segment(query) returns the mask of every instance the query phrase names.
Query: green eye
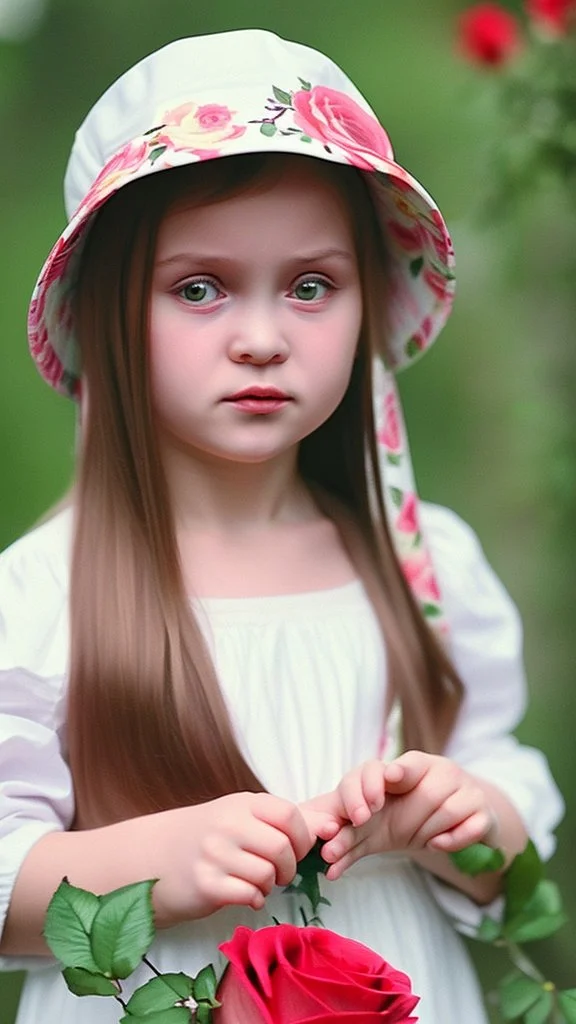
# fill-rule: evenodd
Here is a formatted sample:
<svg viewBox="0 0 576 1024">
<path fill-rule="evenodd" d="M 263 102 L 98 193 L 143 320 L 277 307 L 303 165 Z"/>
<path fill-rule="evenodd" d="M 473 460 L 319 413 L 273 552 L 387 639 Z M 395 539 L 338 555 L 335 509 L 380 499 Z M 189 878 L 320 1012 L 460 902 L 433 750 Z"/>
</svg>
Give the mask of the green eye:
<svg viewBox="0 0 576 1024">
<path fill-rule="evenodd" d="M 324 298 L 328 291 L 328 285 L 320 279 L 310 279 L 299 282 L 296 286 L 293 293 L 298 300 L 303 301 L 317 301 Z"/>
<path fill-rule="evenodd" d="M 203 280 L 189 282 L 180 289 L 179 294 L 187 301 L 193 304 L 201 304 L 213 301 L 218 297 L 219 292 L 215 285 L 209 281 Z"/>
</svg>

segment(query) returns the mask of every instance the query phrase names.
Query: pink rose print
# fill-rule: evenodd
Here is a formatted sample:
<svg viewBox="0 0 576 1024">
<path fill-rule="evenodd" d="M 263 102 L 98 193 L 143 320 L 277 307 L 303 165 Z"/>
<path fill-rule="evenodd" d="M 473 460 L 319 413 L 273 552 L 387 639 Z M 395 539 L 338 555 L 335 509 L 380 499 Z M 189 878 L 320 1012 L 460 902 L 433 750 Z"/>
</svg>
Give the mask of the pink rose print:
<svg viewBox="0 0 576 1024">
<path fill-rule="evenodd" d="M 384 402 L 384 425 L 378 433 L 378 440 L 386 449 L 389 453 L 396 454 L 400 452 L 402 444 L 399 416 L 395 396 L 393 392 L 388 392 Z"/>
<path fill-rule="evenodd" d="M 374 157 L 385 160 L 393 160 L 393 150 L 388 136 L 377 120 L 355 101 L 342 92 L 323 86 L 315 86 L 311 89 L 302 89 L 293 94 L 292 103 L 295 113 L 295 123 L 303 132 L 327 145 L 333 144 L 343 149 L 354 166 L 369 170 L 373 169 Z"/>
<path fill-rule="evenodd" d="M 431 317 L 426 317 L 423 321 L 419 330 L 412 335 L 409 344 L 411 348 L 415 348 L 417 351 L 421 351 L 425 350 L 429 341 L 432 331 L 434 325 Z"/>
<path fill-rule="evenodd" d="M 429 267 L 424 270 L 423 276 L 426 283 L 431 290 L 440 301 L 444 301 L 451 293 L 451 284 L 444 275 L 432 268 Z"/>
<path fill-rule="evenodd" d="M 159 119 L 162 126 L 153 138 L 154 145 L 166 146 L 174 151 L 185 150 L 196 154 L 201 158 L 216 157 L 219 153 L 218 145 L 239 137 L 245 133 L 247 127 L 233 123 L 233 118 L 236 112 L 223 105 L 209 104 L 199 106 L 193 102 L 188 102 L 163 114 Z"/>
<path fill-rule="evenodd" d="M 402 249 L 409 253 L 413 254 L 420 253 L 423 247 L 423 233 L 417 221 L 410 225 L 406 225 L 398 220 L 391 220 L 387 222 L 387 229 L 393 241 L 397 243 Z"/>
<path fill-rule="evenodd" d="M 406 533 L 417 533 L 419 529 L 417 518 L 417 508 L 416 495 L 410 492 L 405 495 L 403 501 L 396 523 L 396 528 L 400 531 Z"/>
<path fill-rule="evenodd" d="M 108 194 L 116 190 L 123 178 L 128 177 L 141 167 L 148 155 L 148 144 L 144 139 L 136 142 L 132 141 L 126 145 L 107 162 L 95 180 L 78 208 L 77 213 L 84 208 L 93 209 Z"/>
<path fill-rule="evenodd" d="M 406 580 L 420 601 L 440 602 L 441 597 L 431 561 L 426 551 L 420 551 L 402 560 L 402 567 Z"/>
<path fill-rule="evenodd" d="M 231 119 L 231 113 L 227 107 L 214 104 L 199 107 L 196 114 L 197 120 L 200 127 L 205 130 L 211 130 L 228 126 Z"/>
</svg>

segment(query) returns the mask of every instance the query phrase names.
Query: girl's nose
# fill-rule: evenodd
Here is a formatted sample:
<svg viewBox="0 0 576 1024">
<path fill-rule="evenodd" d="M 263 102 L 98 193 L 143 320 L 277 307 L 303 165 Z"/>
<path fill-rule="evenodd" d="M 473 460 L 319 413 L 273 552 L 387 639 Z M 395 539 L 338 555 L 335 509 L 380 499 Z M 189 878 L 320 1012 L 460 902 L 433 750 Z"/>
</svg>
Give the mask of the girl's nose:
<svg viewBox="0 0 576 1024">
<path fill-rule="evenodd" d="M 288 358 L 289 346 L 273 309 L 264 309 L 260 307 L 250 313 L 239 311 L 234 334 L 229 347 L 230 358 L 237 362 L 246 362 L 261 365 L 284 362 Z"/>
</svg>

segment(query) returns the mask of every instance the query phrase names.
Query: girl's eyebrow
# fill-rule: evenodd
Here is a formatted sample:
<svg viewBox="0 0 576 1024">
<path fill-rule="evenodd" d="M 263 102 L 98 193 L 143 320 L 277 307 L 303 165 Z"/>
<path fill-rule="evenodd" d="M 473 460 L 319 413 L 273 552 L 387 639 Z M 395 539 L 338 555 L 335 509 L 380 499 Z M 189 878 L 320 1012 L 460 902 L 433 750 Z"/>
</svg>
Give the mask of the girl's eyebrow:
<svg viewBox="0 0 576 1024">
<path fill-rule="evenodd" d="M 224 255 L 189 251 L 174 254 L 158 261 L 156 265 L 160 267 L 170 266 L 175 264 L 188 262 L 230 265 L 235 265 L 238 261 Z M 350 250 L 335 248 L 329 248 L 295 255 L 285 261 L 290 264 L 305 264 L 319 262 L 331 259 L 338 259 L 354 263 L 356 259 L 355 253 Z"/>
</svg>

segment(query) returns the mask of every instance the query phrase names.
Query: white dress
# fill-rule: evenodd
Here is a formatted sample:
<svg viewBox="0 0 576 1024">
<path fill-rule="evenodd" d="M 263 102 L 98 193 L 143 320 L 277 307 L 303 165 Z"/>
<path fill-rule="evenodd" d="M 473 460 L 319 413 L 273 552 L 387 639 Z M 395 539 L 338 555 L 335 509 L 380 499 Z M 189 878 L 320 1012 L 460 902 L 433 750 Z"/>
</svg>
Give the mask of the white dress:
<svg viewBox="0 0 576 1024">
<path fill-rule="evenodd" d="M 333 788 L 348 769 L 382 750 L 387 663 L 379 629 L 360 581 L 327 591 L 265 598 L 203 600 L 200 611 L 241 747 L 267 789 L 297 802 Z M 70 778 L 63 752 L 68 631 L 67 598 L 71 515 L 66 511 L 17 542 L 0 558 L 0 929 L 5 917 L 15 876 L 30 847 L 47 831 L 68 827 L 74 812 Z M 562 802 L 540 752 L 520 745 L 510 734 L 525 709 L 525 689 L 520 655 L 521 633 L 517 611 L 485 561 L 473 532 L 452 513 L 434 506 L 423 507 L 424 524 L 436 564 L 450 626 L 453 657 L 467 687 L 466 699 L 447 753 L 475 773 L 500 785 L 518 808 L 543 856 L 549 856 L 555 847 L 552 831 L 562 814 Z M 487 1024 L 481 994 L 457 929 L 473 928 L 481 913 L 471 901 L 420 870 L 402 856 L 386 855 L 365 858 L 336 883 L 323 882 L 331 905 L 322 911 L 324 925 L 367 944 L 411 977 L 414 991 L 422 997 L 417 1011 L 422 1024 Z M 271 922 L 271 914 L 284 921 L 299 921 L 294 900 L 276 890 L 261 913 L 228 907 L 210 918 L 160 933 L 149 956 L 159 969 L 194 973 L 209 961 L 220 964 L 217 944 L 230 936 L 237 922 L 254 926 Z M 117 1024 L 121 1008 L 113 999 L 72 997 L 51 960 L 3 958 L 0 969 L 29 969 L 17 1024 Z M 135 980 L 138 984 L 149 977 L 147 971 Z"/>
</svg>

